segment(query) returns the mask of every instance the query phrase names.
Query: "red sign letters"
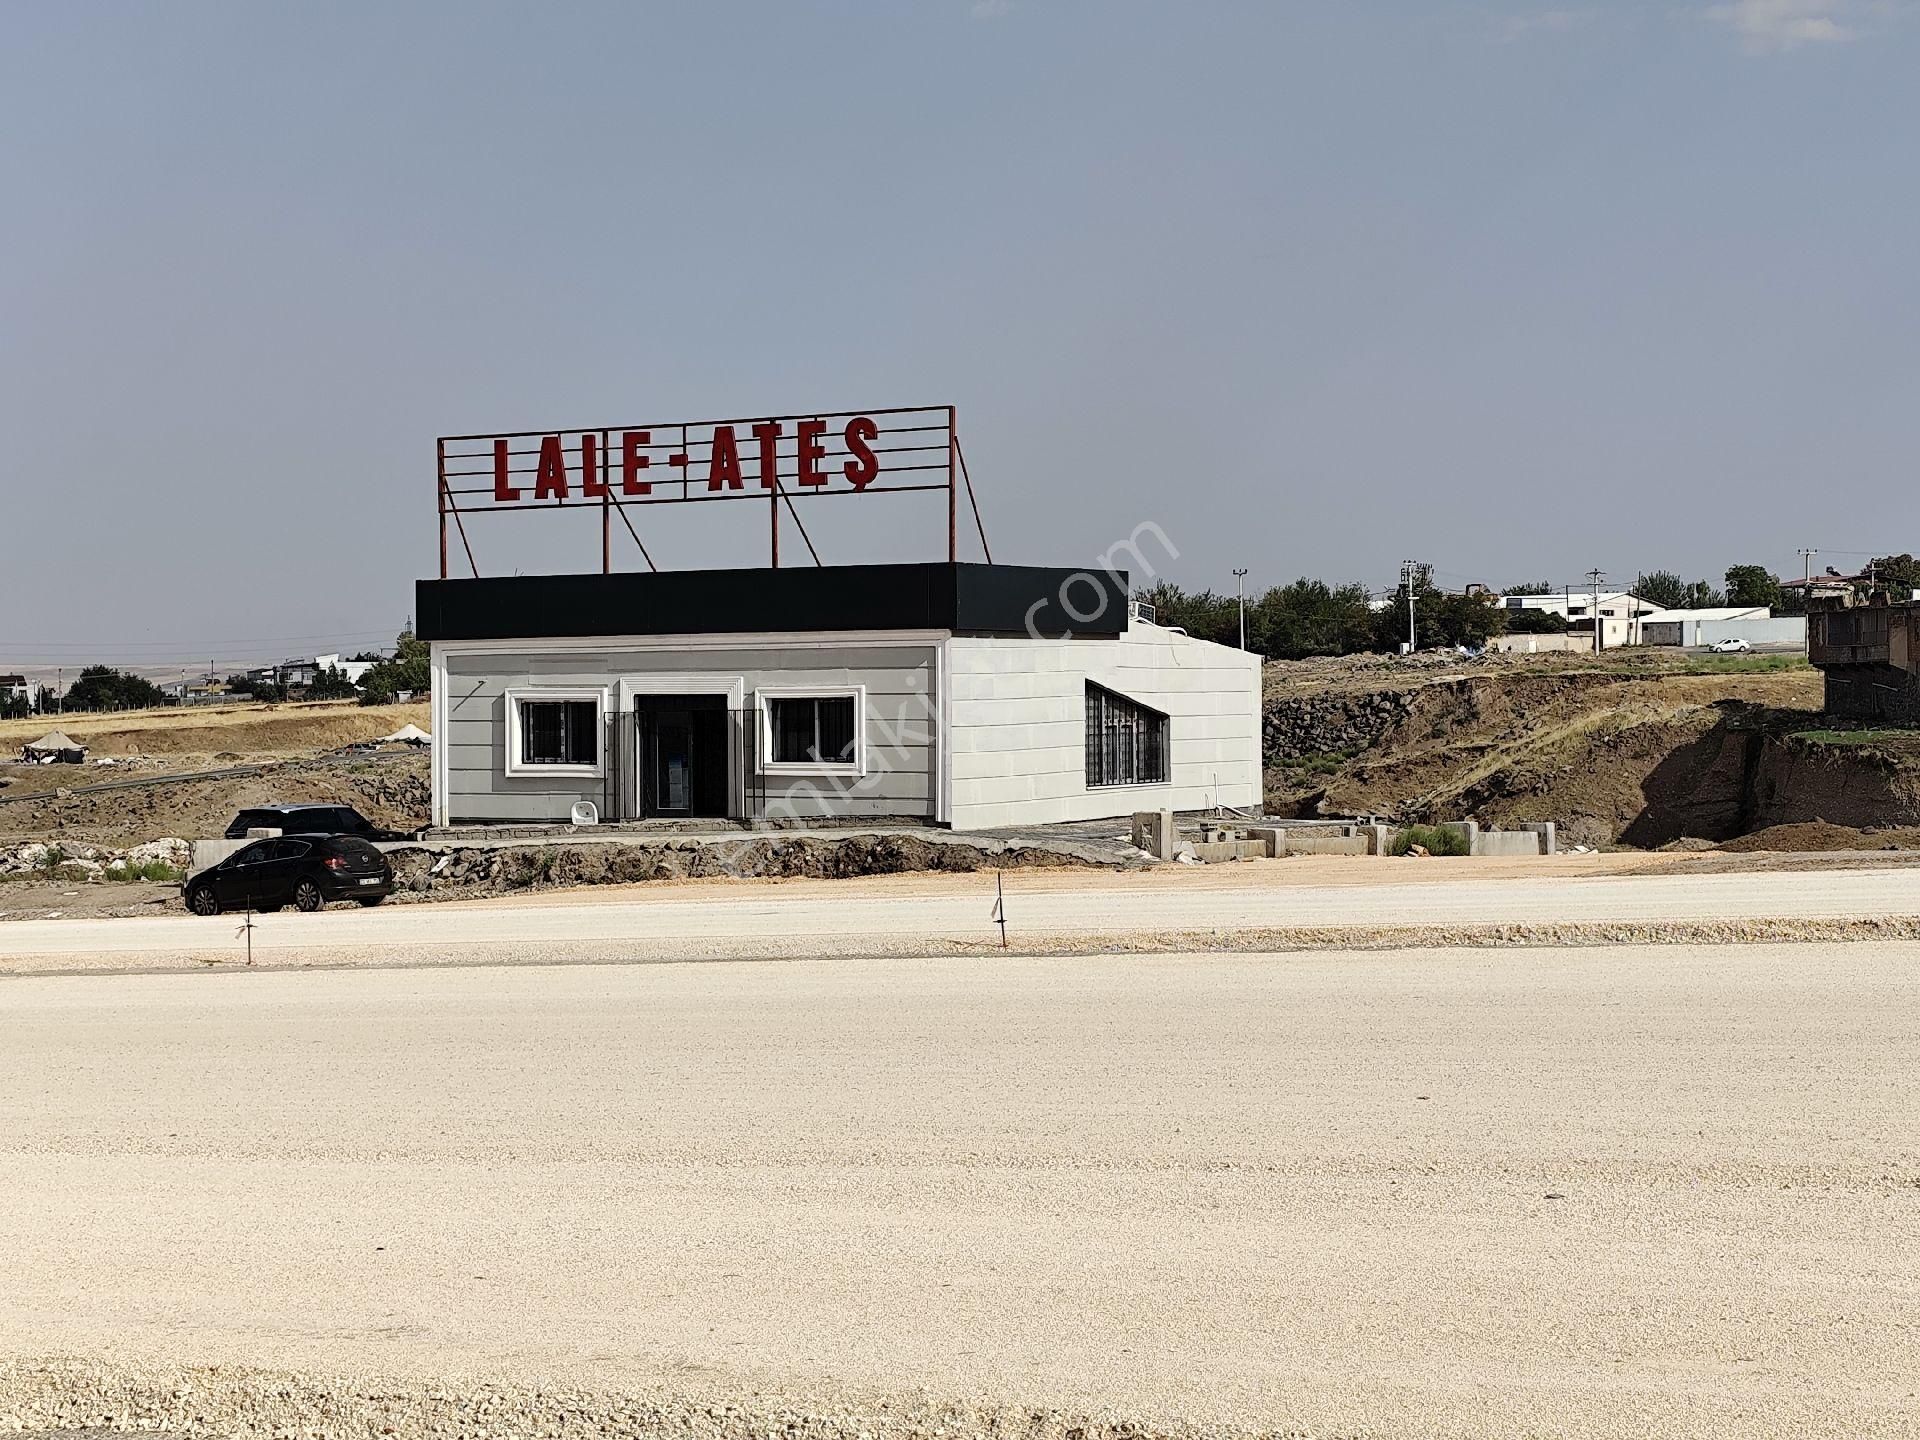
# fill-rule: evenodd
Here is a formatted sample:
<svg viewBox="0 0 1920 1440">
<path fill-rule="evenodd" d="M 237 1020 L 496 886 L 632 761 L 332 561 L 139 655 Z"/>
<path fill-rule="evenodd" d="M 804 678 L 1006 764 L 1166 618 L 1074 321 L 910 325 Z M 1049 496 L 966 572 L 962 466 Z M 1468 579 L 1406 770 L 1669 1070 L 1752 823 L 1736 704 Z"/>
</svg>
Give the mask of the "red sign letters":
<svg viewBox="0 0 1920 1440">
<path fill-rule="evenodd" d="M 955 430 L 954 407 L 905 407 L 685 422 L 646 422 L 596 427 L 441 436 L 437 443 L 442 577 L 448 573 L 450 525 L 477 576 L 467 517 L 488 512 L 597 509 L 600 513 L 602 570 L 611 570 L 614 526 L 630 531 L 648 565 L 654 564 L 637 523 L 640 507 L 732 500 L 765 505 L 771 563 L 778 566 L 783 513 L 816 563 L 820 558 L 795 502 L 811 497 L 937 492 L 945 499 L 947 554 L 957 556 L 958 486 L 968 481 Z"/>
<path fill-rule="evenodd" d="M 804 490 L 826 487 L 838 477 L 855 490 L 865 490 L 882 472 L 876 445 L 881 429 L 872 416 L 854 415 L 839 425 L 830 442 L 828 421 L 816 418 L 800 419 L 790 429 L 779 420 L 751 423 L 744 443 L 734 422 L 714 424 L 693 440 L 685 436 L 656 444 L 652 430 L 628 429 L 609 433 L 609 445 L 603 448 L 601 431 L 541 435 L 530 453 L 527 437 L 498 436 L 492 442 L 493 501 L 513 504 L 527 498 L 529 469 L 533 502 L 565 503 L 571 499 L 600 500 L 610 496 L 643 497 L 653 495 L 656 460 L 678 473 L 674 483 L 702 485 L 708 495 L 746 489 L 742 452 L 745 445 L 758 489 L 772 493 L 785 481 Z"/>
</svg>

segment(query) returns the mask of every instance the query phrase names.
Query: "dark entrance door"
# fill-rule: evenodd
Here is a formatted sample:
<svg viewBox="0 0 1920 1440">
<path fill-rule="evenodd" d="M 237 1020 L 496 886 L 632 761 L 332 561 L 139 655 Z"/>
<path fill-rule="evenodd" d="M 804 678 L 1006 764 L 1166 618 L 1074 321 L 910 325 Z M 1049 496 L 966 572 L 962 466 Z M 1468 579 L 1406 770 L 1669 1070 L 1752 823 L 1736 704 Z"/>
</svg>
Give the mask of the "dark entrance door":
<svg viewBox="0 0 1920 1440">
<path fill-rule="evenodd" d="M 728 746 L 728 714 L 723 696 L 636 696 L 640 764 L 641 814 L 650 817 L 721 818 L 727 814 Z"/>
</svg>

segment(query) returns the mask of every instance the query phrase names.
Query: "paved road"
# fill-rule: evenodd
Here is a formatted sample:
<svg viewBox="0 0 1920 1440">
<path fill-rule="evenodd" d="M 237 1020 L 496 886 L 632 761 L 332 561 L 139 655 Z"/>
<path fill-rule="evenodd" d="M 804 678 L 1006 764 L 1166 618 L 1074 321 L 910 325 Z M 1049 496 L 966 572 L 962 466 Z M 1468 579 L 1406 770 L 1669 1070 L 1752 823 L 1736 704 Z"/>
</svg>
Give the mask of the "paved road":
<svg viewBox="0 0 1920 1440">
<path fill-rule="evenodd" d="M 1101 935 L 1298 926 L 1435 926 L 1920 915 L 1920 890 L 1910 869 L 1478 879 L 1415 883 L 1305 885 L 1283 882 L 1285 862 L 1269 862 L 1280 869 L 1134 879 L 1077 873 L 1070 885 L 1054 874 L 1008 877 L 1011 935 Z M 258 916 L 252 942 L 261 955 L 323 960 L 329 952 L 357 957 L 594 960 L 784 944 L 801 953 L 831 953 L 839 938 L 991 942 L 992 875 L 944 876 L 916 889 L 847 881 L 799 889 L 751 882 L 580 893 L 559 903 L 417 905 Z M 152 917 L 8 922 L 0 931 L 0 967 L 41 968 L 71 959 L 238 958 L 237 917 L 201 919 L 176 910 Z M 1275 883 L 1246 883 L 1249 874 L 1275 876 Z"/>
<path fill-rule="evenodd" d="M 1029 959 L 993 958 L 31 977 L 0 984 L 0 1355 L 109 1355 L 127 1363 L 204 1362 L 766 1396 L 922 1393 L 977 1404 L 1024 1402 L 1190 1421 L 1389 1436 L 1920 1433 L 1920 1109 L 1920 951 L 1902 944 Z"/>
</svg>

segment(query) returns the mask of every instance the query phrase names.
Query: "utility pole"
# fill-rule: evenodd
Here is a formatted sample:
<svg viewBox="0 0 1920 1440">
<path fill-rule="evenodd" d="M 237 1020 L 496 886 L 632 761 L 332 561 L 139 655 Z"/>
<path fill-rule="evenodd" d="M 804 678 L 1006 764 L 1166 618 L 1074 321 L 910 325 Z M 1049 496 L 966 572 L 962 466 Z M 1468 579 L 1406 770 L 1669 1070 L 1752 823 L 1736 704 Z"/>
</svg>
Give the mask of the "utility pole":
<svg viewBox="0 0 1920 1440">
<path fill-rule="evenodd" d="M 1810 655 L 1812 622 L 1809 602 L 1810 596 L 1811 558 L 1818 553 L 1817 548 L 1801 548 L 1799 553 L 1803 560 L 1803 588 L 1801 594 L 1801 600 L 1805 631 L 1804 637 L 1805 653 Z"/>
<path fill-rule="evenodd" d="M 1592 593 L 1592 607 L 1591 612 L 1594 630 L 1594 652 L 1597 656 L 1603 651 L 1604 644 L 1599 602 L 1600 594 L 1600 585 L 1605 573 L 1597 567 L 1588 572 Z"/>
<path fill-rule="evenodd" d="M 1247 648 L 1246 635 L 1246 622 L 1244 588 L 1244 580 L 1250 571 L 1244 568 L 1235 568 L 1232 572 L 1236 578 L 1236 593 L 1239 615 L 1239 646 L 1243 651 Z"/>
<path fill-rule="evenodd" d="M 1406 597 L 1408 609 L 1408 630 L 1407 653 L 1412 655 L 1417 649 L 1417 634 L 1415 622 L 1415 579 L 1420 563 L 1413 560 L 1405 560 L 1402 566 L 1402 587 Z"/>
</svg>

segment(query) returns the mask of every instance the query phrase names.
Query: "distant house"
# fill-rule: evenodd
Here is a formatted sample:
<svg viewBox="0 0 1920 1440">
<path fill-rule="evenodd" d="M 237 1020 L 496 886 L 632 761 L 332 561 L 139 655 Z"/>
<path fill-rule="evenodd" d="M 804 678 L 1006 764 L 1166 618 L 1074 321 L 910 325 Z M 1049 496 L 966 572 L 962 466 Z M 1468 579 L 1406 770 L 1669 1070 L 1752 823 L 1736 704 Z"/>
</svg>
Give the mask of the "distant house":
<svg viewBox="0 0 1920 1440">
<path fill-rule="evenodd" d="M 358 687 L 366 673 L 373 667 L 374 662 L 346 659 L 336 652 L 307 658 L 290 659 L 276 666 L 258 667 L 247 672 L 248 681 L 257 688 L 283 684 L 289 691 L 297 692 L 309 689 L 326 669 L 336 669 L 342 672 L 350 683 Z"/>
<path fill-rule="evenodd" d="M 218 703 L 230 699 L 227 686 L 219 681 L 209 680 L 179 680 L 163 682 L 158 687 L 170 702 L 189 705 Z"/>
<path fill-rule="evenodd" d="M 1601 592 L 1597 597 L 1591 592 L 1572 590 L 1547 594 L 1505 595 L 1497 598 L 1496 607 L 1508 611 L 1530 610 L 1561 616 L 1567 620 L 1570 631 L 1592 636 L 1597 621 L 1601 630 L 1602 646 L 1608 648 L 1643 643 L 1640 626 L 1647 616 L 1658 613 L 1659 607 L 1627 591 Z"/>
<path fill-rule="evenodd" d="M 19 701 L 31 702 L 33 695 L 32 689 L 25 677 L 19 674 L 0 674 L 0 703 L 9 703 Z"/>
<path fill-rule="evenodd" d="M 324 670 L 333 669 L 341 671 L 349 682 L 358 687 L 374 662 L 344 659 L 339 653 L 328 653 L 305 659 L 290 660 L 276 668 L 280 679 L 291 689 L 304 689 L 313 685 Z"/>
<path fill-rule="evenodd" d="M 1824 573 L 1800 580 L 1789 579 L 1780 581 L 1780 588 L 1784 595 L 1801 597 L 1803 609 L 1808 602 L 1818 600 L 1850 600 L 1856 589 L 1865 590 L 1871 588 L 1872 578 L 1868 573 L 1844 574 L 1829 566 Z"/>
</svg>

